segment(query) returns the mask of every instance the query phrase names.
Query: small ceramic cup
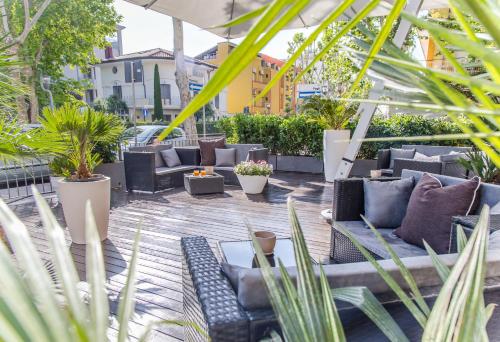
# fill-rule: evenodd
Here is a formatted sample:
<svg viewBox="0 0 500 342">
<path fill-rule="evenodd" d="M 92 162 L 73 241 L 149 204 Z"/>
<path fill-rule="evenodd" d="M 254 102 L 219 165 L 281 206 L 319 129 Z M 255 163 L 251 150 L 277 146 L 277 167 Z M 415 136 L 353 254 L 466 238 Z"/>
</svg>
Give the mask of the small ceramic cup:
<svg viewBox="0 0 500 342">
<path fill-rule="evenodd" d="M 377 178 L 381 177 L 382 173 L 381 174 L 381 170 L 371 170 L 370 173 L 371 178 Z"/>
<path fill-rule="evenodd" d="M 260 245 L 264 254 L 269 255 L 273 254 L 275 245 L 276 243 L 276 235 L 273 233 L 269 231 L 258 231 L 254 232 L 255 237 Z"/>
</svg>

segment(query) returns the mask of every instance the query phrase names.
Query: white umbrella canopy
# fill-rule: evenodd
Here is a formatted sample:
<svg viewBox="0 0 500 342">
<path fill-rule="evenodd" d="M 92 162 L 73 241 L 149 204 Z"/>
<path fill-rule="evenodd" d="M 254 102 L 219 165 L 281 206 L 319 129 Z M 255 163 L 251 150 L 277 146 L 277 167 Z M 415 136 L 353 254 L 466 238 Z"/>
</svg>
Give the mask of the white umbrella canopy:
<svg viewBox="0 0 500 342">
<path fill-rule="evenodd" d="M 257 9 L 266 4 L 272 2 L 270 0 L 162 0 L 124 0 L 126 1 L 157 12 L 181 19 L 182 20 L 209 31 L 223 38 L 237 38 L 246 35 L 254 21 L 250 21 L 244 24 L 230 28 L 214 27 L 228 22 L 244 14 Z M 301 13 L 298 17 L 289 24 L 286 28 L 296 28 L 309 27 L 317 25 L 336 7 L 343 1 L 341 0 L 313 0 Z M 448 7 L 448 0 L 424 0 L 421 10 L 424 10 Z M 360 10 L 367 4 L 368 0 L 358 0 L 352 7 L 352 13 L 356 13 Z M 387 8 L 380 6 L 369 15 L 373 16 L 382 16 L 388 13 Z M 388 5 L 393 1 L 385 1 Z"/>
</svg>

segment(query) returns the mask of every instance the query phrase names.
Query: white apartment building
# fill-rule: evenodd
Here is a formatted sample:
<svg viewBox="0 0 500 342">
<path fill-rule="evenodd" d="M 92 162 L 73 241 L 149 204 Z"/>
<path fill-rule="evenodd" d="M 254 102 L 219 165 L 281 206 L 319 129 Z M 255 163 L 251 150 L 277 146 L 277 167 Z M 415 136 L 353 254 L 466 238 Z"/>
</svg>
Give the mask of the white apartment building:
<svg viewBox="0 0 500 342">
<path fill-rule="evenodd" d="M 133 120 L 134 110 L 137 119 L 147 121 L 151 120 L 154 104 L 154 69 L 157 64 L 159 69 L 162 104 L 165 120 L 172 121 L 180 111 L 180 97 L 178 88 L 175 81 L 175 60 L 172 52 L 159 48 L 122 55 L 104 59 L 98 64 L 93 67 L 94 72 L 92 76 L 95 87 L 95 99 L 105 99 L 113 95 L 123 100 L 129 108 L 129 117 Z M 213 65 L 190 57 L 186 57 L 186 66 L 190 84 L 193 94 L 203 86 L 213 74 L 217 67 Z M 227 111 L 226 100 L 226 92 L 224 91 L 213 99 L 212 106 L 218 116 L 225 115 Z M 134 74 L 134 82 L 132 82 L 132 74 Z"/>
</svg>

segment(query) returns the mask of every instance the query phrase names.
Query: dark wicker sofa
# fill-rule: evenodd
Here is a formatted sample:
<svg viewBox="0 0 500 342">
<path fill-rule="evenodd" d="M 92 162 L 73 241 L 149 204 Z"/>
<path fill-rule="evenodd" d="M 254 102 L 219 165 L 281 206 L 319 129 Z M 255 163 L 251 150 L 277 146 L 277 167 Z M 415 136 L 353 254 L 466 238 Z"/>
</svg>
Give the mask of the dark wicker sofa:
<svg viewBox="0 0 500 342">
<path fill-rule="evenodd" d="M 223 341 L 236 342 L 258 341 L 267 336 L 271 330 L 280 331 L 276 318 L 270 304 L 255 308 L 244 307 L 241 300 L 241 285 L 234 289 L 229 279 L 221 270 L 221 266 L 206 239 L 200 236 L 182 238 L 181 243 L 183 262 L 183 298 L 184 320 L 197 325 L 215 342 Z M 397 299 L 369 262 L 364 262 L 344 264 L 334 264 L 322 266 L 332 288 L 366 286 L 379 300 L 394 318 L 411 341 L 419 341 L 422 332 L 418 324 Z M 348 341 L 364 341 L 368 340 L 381 341 L 388 340 L 383 334 L 361 311 L 344 302 L 336 302 Z M 402 260 L 416 279 L 418 286 L 431 304 L 442 284 L 429 256 L 402 258 Z M 249 275 L 252 279 L 246 287 L 251 287 L 250 296 L 264 296 L 268 301 L 265 286 L 258 269 L 245 269 L 239 279 L 240 284 Z M 500 250 L 488 252 L 487 284 L 497 283 L 500 275 Z M 381 266 L 393 276 L 403 289 L 409 291 L 407 284 L 403 281 L 398 268 L 392 260 L 380 260 Z M 206 341 L 207 339 L 191 326 L 185 326 L 185 341 Z M 488 289 L 485 298 L 487 303 L 496 302 L 500 299 L 500 291 Z M 444 263 L 451 267 L 456 261 L 457 254 L 441 255 Z M 494 332 L 490 336 L 500 336 L 500 325 L 496 324 Z M 294 268 L 287 268 L 293 280 L 297 279 Z M 491 321 L 499 321 L 498 313 Z M 318 275 L 318 266 L 314 266 Z"/>
<path fill-rule="evenodd" d="M 402 145 L 402 149 L 415 149 L 415 151 L 428 156 L 439 156 L 440 161 L 422 161 L 410 159 L 394 159 L 394 163 L 393 168 L 390 168 L 391 158 L 391 149 L 383 149 L 378 151 L 377 162 L 377 169 L 382 170 L 383 176 L 389 176 L 400 177 L 403 169 L 406 169 L 445 175 L 463 178 L 467 176 L 466 171 L 457 161 L 458 157 L 463 157 L 463 153 L 470 151 L 471 147 L 443 146 L 419 145 Z M 461 154 L 450 155 L 450 152 L 456 152 Z"/>
<path fill-rule="evenodd" d="M 366 226 L 359 215 L 364 214 L 364 197 L 363 180 L 359 178 L 351 178 L 349 179 L 336 179 L 334 185 L 334 197 L 332 213 L 333 218 L 331 240 L 331 251 L 330 255 L 332 262 L 339 263 L 359 262 L 366 260 L 350 240 L 339 231 L 339 226 L 349 231 L 378 259 L 389 259 L 390 255 Z M 394 249 L 397 254 L 401 257 L 422 256 L 427 254 L 424 249 L 407 243 L 393 234 L 394 229 L 378 229 L 382 236 Z M 487 204 L 491 207 L 500 202 L 500 186 L 482 183 L 479 189 L 480 200 L 476 214 L 480 211 L 483 205 Z M 466 181 L 458 178 L 440 175 L 435 175 L 444 186 Z M 448 252 L 452 253 L 456 251 L 456 226 L 450 222 L 451 237 Z M 401 178 L 414 177 L 416 184 L 424 172 L 409 170 L 403 170 Z M 399 178 L 378 178 L 381 181 L 389 181 Z M 465 232 L 470 233 L 470 230 Z"/>
<path fill-rule="evenodd" d="M 132 191 L 137 190 L 141 191 L 154 192 L 177 187 L 183 186 L 184 182 L 183 175 L 192 171 L 197 168 L 200 168 L 201 158 L 199 147 L 174 147 L 181 161 L 182 165 L 170 168 L 166 166 L 160 154 L 162 150 L 171 148 L 171 145 L 166 144 L 164 145 L 152 145 L 141 147 L 132 147 L 128 152 L 124 152 L 124 162 L 126 182 L 128 191 Z M 226 148 L 236 148 L 236 164 L 247 159 L 256 160 L 268 159 L 268 150 L 264 148 L 262 144 L 226 144 Z M 214 171 L 224 176 L 225 185 L 239 185 L 237 177 L 234 173 L 232 166 L 225 166 L 219 167 L 215 166 Z"/>
</svg>

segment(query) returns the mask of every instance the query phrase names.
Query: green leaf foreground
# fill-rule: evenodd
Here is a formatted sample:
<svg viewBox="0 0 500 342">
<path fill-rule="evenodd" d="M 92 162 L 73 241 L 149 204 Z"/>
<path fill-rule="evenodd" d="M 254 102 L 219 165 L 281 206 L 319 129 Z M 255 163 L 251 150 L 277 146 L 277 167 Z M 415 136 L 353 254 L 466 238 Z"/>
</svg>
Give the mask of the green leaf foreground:
<svg viewBox="0 0 500 342">
<path fill-rule="evenodd" d="M 361 21 L 371 13 L 379 4 L 380 0 L 372 0 L 350 20 L 298 75 L 293 82 L 297 81 L 334 47 L 343 36 L 350 33 L 353 28 L 361 29 L 364 35 L 371 38 L 362 44 L 367 45 L 366 56 L 352 88 L 347 94 L 352 94 L 356 86 L 369 70 L 381 70 L 381 61 L 392 68 L 386 70 L 389 78 L 396 78 L 400 81 L 407 80 L 426 94 L 431 101 L 426 103 L 409 103 L 408 107 L 418 107 L 423 110 L 436 110 L 436 106 L 441 107 L 451 120 L 459 126 L 465 134 L 469 134 L 473 143 L 490 157 L 496 165 L 500 168 L 500 158 L 499 154 L 500 140 L 495 134 L 500 126 L 500 119 L 497 115 L 498 107 L 491 98 L 491 94 L 498 94 L 500 75 L 500 61 L 498 49 L 500 30 L 496 24 L 500 21 L 499 14 L 492 2 L 468 0 L 450 0 L 450 5 L 463 31 L 453 31 L 429 20 L 425 20 L 402 11 L 406 1 L 398 0 L 392 7 L 380 31 L 377 35 L 362 29 Z M 239 25 L 251 19 L 259 18 L 241 44 L 237 46 L 216 72 L 214 76 L 202 90 L 160 136 L 160 140 L 165 138 L 172 130 L 214 97 L 238 75 L 247 66 L 266 44 L 311 1 L 290 0 L 286 1 L 275 0 L 266 7 L 252 11 L 228 23 L 227 27 Z M 386 40 L 397 18 L 404 18 L 419 28 L 428 30 L 443 55 L 457 70 L 453 74 L 416 65 L 405 53 Z M 340 14 L 342 9 L 351 2 L 348 0 L 343 2 L 327 16 L 278 72 L 257 97 L 261 98 L 289 70 L 300 55 Z M 488 73 L 490 80 L 478 79 L 468 74 L 446 46 L 453 46 L 479 59 Z M 472 12 L 486 35 L 491 37 L 495 47 L 486 46 L 484 41 L 473 32 L 467 20 L 468 11 Z M 470 89 L 476 100 L 471 102 L 449 84 L 459 84 Z M 458 114 L 464 114 L 473 122 L 473 128 L 461 123 Z M 477 132 L 485 136 L 474 136 Z M 445 108 L 455 108 L 448 112 Z M 490 122 L 484 122 L 481 117 Z"/>
<path fill-rule="evenodd" d="M 86 272 L 89 285 L 88 304 L 84 299 L 78 285 L 80 280 L 62 229 L 44 198 L 40 194 L 33 185 L 32 190 L 48 242 L 56 283 L 32 241 L 25 226 L 5 203 L 0 200 L 0 224 L 4 230 L 15 255 L 15 259 L 4 243 L 0 243 L 0 271 L 3 275 L 0 279 L 3 294 L 0 298 L 0 341 L 80 341 L 84 342 L 97 341 L 104 341 L 108 339 L 109 319 L 109 306 L 106 288 L 106 278 L 101 243 L 90 204 L 86 208 Z M 136 267 L 139 255 L 140 228 L 136 234 L 126 282 L 120 298 L 118 320 L 118 341 L 129 341 L 128 323 L 134 314 L 137 271 Z M 152 322 L 147 326 L 140 340 L 145 341 L 152 329 L 163 324 L 190 326 L 202 335 L 207 337 L 200 327 L 190 322 L 183 322 L 172 320 L 164 320 L 156 322 Z"/>
</svg>

